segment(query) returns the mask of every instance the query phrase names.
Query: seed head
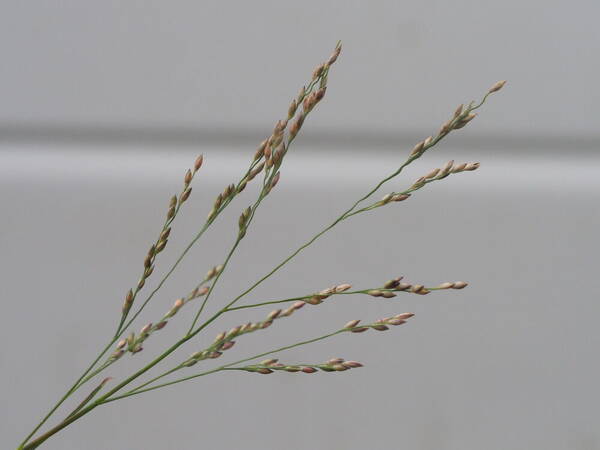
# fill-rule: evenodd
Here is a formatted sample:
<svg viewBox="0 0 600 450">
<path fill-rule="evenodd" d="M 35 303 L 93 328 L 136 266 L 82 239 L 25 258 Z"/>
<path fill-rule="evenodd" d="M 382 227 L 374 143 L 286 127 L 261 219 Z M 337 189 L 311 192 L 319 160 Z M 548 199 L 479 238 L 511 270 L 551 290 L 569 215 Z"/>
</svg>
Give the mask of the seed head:
<svg viewBox="0 0 600 450">
<path fill-rule="evenodd" d="M 469 113 L 467 116 L 462 119 L 456 124 L 455 129 L 460 129 L 467 125 L 468 123 L 476 117 L 476 114 L 474 113 Z"/>
<path fill-rule="evenodd" d="M 193 176 L 191 170 L 188 169 L 184 177 L 184 182 L 186 186 L 189 185 L 192 180 Z"/>
<path fill-rule="evenodd" d="M 348 329 L 355 328 L 360 322 L 359 318 L 358 319 L 352 320 L 346 323 L 343 328 L 346 329 Z"/>
<path fill-rule="evenodd" d="M 209 291 L 210 290 L 208 286 L 204 286 L 197 291 L 196 296 L 197 297 L 203 296 L 207 294 Z"/>
<path fill-rule="evenodd" d="M 261 361 L 260 364 L 261 365 L 269 366 L 277 363 L 278 361 L 278 359 L 266 359 L 268 360 Z"/>
<path fill-rule="evenodd" d="M 418 293 L 422 291 L 422 290 L 426 288 L 422 285 L 416 284 L 417 285 L 412 285 L 412 288 L 411 286 L 410 291 L 414 293 Z"/>
<path fill-rule="evenodd" d="M 322 299 L 317 296 L 314 296 L 310 298 L 304 300 L 305 303 L 308 303 L 312 305 L 317 305 L 321 303 L 322 303 Z"/>
<path fill-rule="evenodd" d="M 321 87 L 320 89 L 316 91 L 315 96 L 315 103 L 321 101 L 324 96 L 326 92 L 326 87 Z"/>
<path fill-rule="evenodd" d="M 267 320 L 267 321 L 261 323 L 259 326 L 260 329 L 265 329 L 272 325 L 273 322 L 271 320 Z"/>
<path fill-rule="evenodd" d="M 277 172 L 273 178 L 271 183 L 270 185 L 270 189 L 274 188 L 277 184 L 280 178 L 280 172 Z"/>
<path fill-rule="evenodd" d="M 156 248 L 156 253 L 159 253 L 164 250 L 168 241 L 168 239 L 164 239 L 160 240 Z"/>
<path fill-rule="evenodd" d="M 339 293 L 344 292 L 348 290 L 352 287 L 350 284 L 344 283 L 344 284 L 337 285 L 334 289 L 335 293 Z"/>
<path fill-rule="evenodd" d="M 388 193 L 382 198 L 380 202 L 382 204 L 386 204 L 393 200 L 392 199 L 394 195 L 393 193 Z"/>
<path fill-rule="evenodd" d="M 368 330 L 368 327 L 357 327 L 359 328 L 355 328 L 351 329 L 351 332 L 356 333 L 360 333 L 364 332 Z"/>
<path fill-rule="evenodd" d="M 240 333 L 242 326 L 239 325 L 233 328 L 228 331 L 226 336 L 229 338 L 237 336 Z"/>
<path fill-rule="evenodd" d="M 506 83 L 506 80 L 502 80 L 497 82 L 492 86 L 488 92 L 490 94 L 498 91 L 503 88 L 503 87 Z"/>
<path fill-rule="evenodd" d="M 451 129 L 451 125 L 452 125 L 451 121 L 447 121 L 442 125 L 440 129 L 439 134 L 443 134 L 448 133 Z"/>
<path fill-rule="evenodd" d="M 445 175 L 449 173 L 451 171 L 454 164 L 454 160 L 449 160 L 444 167 L 441 172 L 441 175 Z"/>
<path fill-rule="evenodd" d="M 194 166 L 194 172 L 197 172 L 201 167 L 203 163 L 203 155 L 199 155 L 195 161 Z"/>
<path fill-rule="evenodd" d="M 415 145 L 410 155 L 411 157 L 419 155 L 423 150 L 425 145 L 425 143 L 423 140 Z"/>
<path fill-rule="evenodd" d="M 289 131 L 290 135 L 290 139 L 293 139 L 297 135 L 303 124 L 305 116 L 304 113 L 301 113 L 291 126 Z"/>
<path fill-rule="evenodd" d="M 467 165 L 467 163 L 462 163 L 458 165 L 454 167 L 453 166 L 452 173 L 458 173 L 464 171 Z"/>
<path fill-rule="evenodd" d="M 123 305 L 122 310 L 123 314 L 127 313 L 131 307 L 134 299 L 133 292 L 130 288 L 126 295 Z"/>
<path fill-rule="evenodd" d="M 249 174 L 247 180 L 250 181 L 256 177 L 263 169 L 265 164 L 266 163 L 262 162 L 254 168 Z"/>
<path fill-rule="evenodd" d="M 294 117 L 295 113 L 296 113 L 298 104 L 297 103 L 296 99 L 293 99 L 288 109 L 288 120 L 289 120 Z"/>
<path fill-rule="evenodd" d="M 343 365 L 349 368 L 356 368 L 363 367 L 363 364 L 359 363 L 361 362 L 353 361 L 347 361 L 343 362 Z"/>
<path fill-rule="evenodd" d="M 191 193 L 192 189 L 191 187 L 188 187 L 182 194 L 180 198 L 180 203 L 182 203 L 186 201 L 189 197 Z"/>
<path fill-rule="evenodd" d="M 273 320 L 277 318 L 281 315 L 282 311 L 281 309 L 277 309 L 270 312 L 267 317 L 268 320 Z"/>
<path fill-rule="evenodd" d="M 376 289 L 374 290 L 370 290 L 366 293 L 374 297 L 381 297 L 383 294 L 384 293 L 380 290 Z"/>
<path fill-rule="evenodd" d="M 431 179 L 435 177 L 440 171 L 440 169 L 438 168 L 435 169 L 430 172 L 430 173 L 425 176 L 426 179 Z"/>
<path fill-rule="evenodd" d="M 339 364 L 345 361 L 343 358 L 332 358 L 325 363 L 328 365 L 330 365 Z"/>
<path fill-rule="evenodd" d="M 397 194 L 392 197 L 392 201 L 397 202 L 403 201 L 409 198 L 410 196 L 410 194 Z"/>
<path fill-rule="evenodd" d="M 463 109 L 464 105 L 462 104 L 460 104 L 457 108 L 454 113 L 454 118 L 456 118 L 462 114 Z"/>
<path fill-rule="evenodd" d="M 326 63 L 327 66 L 329 66 L 333 64 L 337 59 L 341 51 L 341 42 L 338 42 L 335 49 Z"/>
<path fill-rule="evenodd" d="M 317 66 L 317 68 L 313 71 L 312 78 L 314 80 L 321 76 L 325 68 L 325 64 L 320 64 L 322 65 Z"/>
<path fill-rule="evenodd" d="M 414 313 L 402 313 L 395 316 L 394 315 L 394 319 L 407 320 L 413 317 L 414 317 Z"/>
<path fill-rule="evenodd" d="M 235 341 L 227 341 L 222 345 L 220 350 L 224 351 L 229 349 L 233 347 L 235 343 Z"/>
<path fill-rule="evenodd" d="M 161 233 L 160 238 L 160 240 L 165 240 L 169 237 L 171 230 L 171 229 L 172 228 L 168 227 Z"/>
<path fill-rule="evenodd" d="M 461 281 L 456 281 L 458 282 L 454 282 L 452 288 L 455 289 L 462 289 L 468 285 L 468 283 Z"/>
<path fill-rule="evenodd" d="M 393 319 L 389 319 L 385 322 L 388 324 L 396 326 L 406 323 L 406 321 L 401 319 L 391 318 Z"/>
<path fill-rule="evenodd" d="M 110 359 L 115 360 L 119 359 L 119 358 L 126 352 L 122 349 L 116 351 L 111 354 Z"/>
<path fill-rule="evenodd" d="M 184 303 L 184 299 L 180 298 L 178 298 L 174 303 L 173 308 L 177 308 L 178 309 L 182 307 Z"/>
<path fill-rule="evenodd" d="M 263 155 L 268 142 L 268 138 L 267 140 L 263 140 L 259 146 L 258 147 L 254 155 L 254 161 L 258 161 Z"/>
</svg>

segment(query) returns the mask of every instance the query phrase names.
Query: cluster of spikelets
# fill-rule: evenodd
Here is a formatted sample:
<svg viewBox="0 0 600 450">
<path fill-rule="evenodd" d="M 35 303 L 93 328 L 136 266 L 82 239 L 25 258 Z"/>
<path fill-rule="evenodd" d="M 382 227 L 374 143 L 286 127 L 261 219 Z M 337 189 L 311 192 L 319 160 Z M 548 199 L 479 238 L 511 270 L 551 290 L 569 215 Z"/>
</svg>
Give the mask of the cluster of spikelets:
<svg viewBox="0 0 600 450">
<path fill-rule="evenodd" d="M 189 367 L 204 359 L 214 359 L 220 357 L 223 352 L 233 347 L 235 343 L 234 339 L 246 334 L 265 329 L 271 326 L 275 320 L 290 316 L 296 311 L 304 306 L 305 302 L 299 301 L 293 304 L 284 310 L 280 309 L 275 310 L 269 313 L 265 320 L 257 322 L 249 322 L 243 325 L 239 325 L 226 332 L 221 332 L 216 336 L 212 345 L 206 349 L 192 354 L 189 359 L 185 361 L 182 365 Z"/>
<path fill-rule="evenodd" d="M 23 441 L 19 450 L 33 450 L 51 436 L 100 405 L 225 370 L 234 370 L 263 374 L 278 372 L 300 373 L 341 372 L 363 366 L 358 362 L 335 357 L 321 364 L 284 364 L 272 357 L 259 363 L 252 361 L 303 345 L 310 344 L 343 333 L 363 333 L 369 330 L 386 331 L 392 326 L 404 325 L 413 313 L 402 313 L 365 324 L 353 319 L 341 328 L 320 336 L 274 349 L 181 378 L 162 380 L 181 370 L 192 367 L 203 361 L 218 359 L 244 335 L 267 329 L 275 322 L 293 315 L 307 304 L 318 305 L 328 298 L 344 295 L 363 295 L 374 298 L 391 299 L 402 293 L 425 295 L 437 290 L 462 289 L 468 285 L 463 281 L 447 282 L 432 287 L 404 282 L 403 277 L 394 278 L 377 287 L 354 290 L 349 283 L 337 284 L 326 289 L 290 298 L 239 305 L 238 302 L 337 224 L 359 214 L 390 204 L 408 200 L 417 191 L 434 182 L 441 181 L 450 175 L 477 170 L 480 164 L 475 162 L 455 164 L 452 160 L 442 167 L 431 170 L 404 189 L 387 193 L 381 200 L 373 201 L 372 197 L 384 184 L 397 177 L 405 167 L 421 157 L 449 134 L 466 126 L 476 117 L 475 111 L 481 107 L 489 95 L 503 88 L 505 81 L 495 83 L 479 103 L 461 104 L 435 134 L 417 143 L 402 164 L 321 231 L 311 238 L 259 280 L 202 322 L 203 311 L 237 247 L 246 234 L 261 203 L 279 183 L 284 159 L 310 114 L 325 97 L 329 71 L 340 55 L 341 47 L 339 43 L 330 57 L 313 71 L 310 81 L 289 104 L 285 118 L 277 121 L 271 133 L 257 148 L 246 171 L 236 183 L 229 184 L 217 195 L 203 225 L 173 265 L 135 310 L 136 299 L 155 270 L 158 255 L 167 247 L 173 222 L 192 192 L 191 183 L 203 165 L 204 157 L 200 155 L 183 177 L 183 186 L 179 194 L 170 198 L 164 223 L 143 261 L 142 273 L 134 288 L 127 290 L 121 309 L 121 315 L 116 331 L 106 347 L 63 397 Z M 242 210 L 238 220 L 235 240 L 226 258 L 212 268 L 188 294 L 175 300 L 171 307 L 157 320 L 145 324 L 137 333 L 129 331 L 137 318 L 191 249 L 220 215 L 256 178 L 261 178 L 257 200 Z M 149 337 L 164 328 L 185 305 L 197 299 L 200 303 L 187 333 L 159 356 L 105 393 L 99 393 L 111 378 L 104 378 L 80 404 L 59 424 L 31 441 L 34 435 L 54 413 L 61 404 L 90 380 L 116 362 L 126 353 L 133 355 L 140 353 Z M 183 361 L 141 385 L 131 388 L 130 384 L 158 364 L 224 314 L 234 310 L 256 308 L 268 305 L 284 306 L 270 312 L 261 320 L 240 325 L 219 333 L 207 347 L 193 353 Z"/>
<path fill-rule="evenodd" d="M 397 292 L 403 292 L 424 295 L 428 294 L 433 290 L 456 289 L 462 289 L 468 285 L 464 281 L 445 282 L 435 287 L 426 287 L 421 284 L 412 284 L 401 281 L 404 277 L 397 277 L 388 281 L 378 288 L 360 290 L 348 292 L 353 286 L 347 283 L 339 284 L 301 298 L 285 309 L 278 309 L 271 311 L 263 321 L 255 322 L 249 322 L 243 325 L 239 325 L 226 332 L 219 333 L 209 348 L 194 353 L 181 366 L 191 367 L 199 361 L 207 359 L 215 359 L 221 356 L 225 350 L 232 348 L 235 343 L 234 338 L 259 330 L 265 329 L 272 325 L 275 320 L 290 316 L 306 304 L 315 305 L 321 304 L 326 299 L 337 294 L 365 294 L 373 297 L 392 298 L 397 296 Z M 149 323 L 142 327 L 137 335 L 133 332 L 125 339 L 121 339 L 117 344 L 116 349 L 111 357 L 114 361 L 128 351 L 134 354 L 143 350 L 142 344 L 152 333 L 165 327 L 169 319 L 175 315 L 187 302 L 203 296 L 210 290 L 207 286 L 197 286 L 187 297 L 177 299 L 167 313 L 155 324 Z M 222 269 L 217 265 L 208 272 L 204 282 L 209 281 Z M 403 317 L 410 313 L 403 313 Z"/>
<path fill-rule="evenodd" d="M 262 374 L 270 374 L 276 371 L 283 371 L 293 373 L 306 373 L 311 374 L 316 372 L 319 370 L 326 372 L 340 372 L 355 368 L 363 367 L 363 365 L 356 361 L 347 361 L 342 358 L 333 358 L 322 364 L 296 365 L 287 365 L 278 362 L 278 359 L 270 359 L 262 361 L 259 364 L 244 366 L 238 369 L 240 370 Z"/>
</svg>

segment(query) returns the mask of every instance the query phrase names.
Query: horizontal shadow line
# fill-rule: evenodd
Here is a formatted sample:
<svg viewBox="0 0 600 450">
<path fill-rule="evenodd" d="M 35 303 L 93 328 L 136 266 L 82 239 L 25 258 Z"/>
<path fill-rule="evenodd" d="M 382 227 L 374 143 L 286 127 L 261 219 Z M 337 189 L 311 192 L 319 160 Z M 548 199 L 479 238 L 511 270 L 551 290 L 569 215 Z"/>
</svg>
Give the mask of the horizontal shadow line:
<svg viewBox="0 0 600 450">
<path fill-rule="evenodd" d="M 153 147 L 199 147 L 211 145 L 254 146 L 269 134 L 270 130 L 249 129 L 201 128 L 181 126 L 129 126 L 107 125 L 55 124 L 0 124 L 0 144 L 10 144 L 29 143 L 42 144 L 124 146 L 129 145 Z M 478 149 L 485 148 L 521 151 L 525 149 L 543 151 L 596 151 L 600 149 L 600 136 L 574 136 L 561 135 L 555 136 L 516 134 L 477 134 L 461 132 L 451 136 L 453 146 L 468 149 Z M 332 129 L 326 130 L 308 130 L 302 132 L 302 146 L 311 145 L 353 150 L 377 147 L 382 148 L 406 148 L 427 136 L 427 132 L 419 133 L 415 131 L 379 132 L 367 129 L 363 130 Z"/>
</svg>

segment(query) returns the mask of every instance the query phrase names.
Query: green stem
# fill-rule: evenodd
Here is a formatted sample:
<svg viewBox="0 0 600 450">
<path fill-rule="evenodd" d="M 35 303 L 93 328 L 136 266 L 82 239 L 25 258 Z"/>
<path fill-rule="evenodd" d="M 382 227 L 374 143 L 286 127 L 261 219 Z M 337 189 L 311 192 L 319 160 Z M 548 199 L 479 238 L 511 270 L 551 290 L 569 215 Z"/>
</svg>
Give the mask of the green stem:
<svg viewBox="0 0 600 450">
<path fill-rule="evenodd" d="M 243 235 L 239 234 L 222 265 L 222 269 L 220 270 L 212 284 L 192 322 L 190 327 L 186 334 L 186 336 L 191 334 L 196 324 L 218 281 L 225 270 L 230 260 L 242 239 L 243 239 Z M 252 212 L 245 226 L 248 227 L 253 219 L 256 209 L 260 204 L 264 198 L 265 187 L 263 187 L 256 202 L 254 204 L 252 208 Z"/>
<path fill-rule="evenodd" d="M 21 444 L 18 448 L 18 450 L 32 450 L 40 446 L 44 442 L 52 436 L 57 433 L 64 428 L 80 418 L 92 410 L 100 404 L 95 402 L 70 416 L 56 426 L 27 444 Z"/>
<path fill-rule="evenodd" d="M 160 281 L 158 286 L 152 291 L 141 306 L 127 323 L 123 326 L 126 316 L 122 317 L 118 330 L 106 347 L 105 347 L 92 363 L 65 394 L 51 409 L 22 442 L 19 448 L 22 448 L 29 440 L 44 424 L 63 403 L 80 387 L 92 378 L 111 364 L 104 365 L 93 373 L 93 375 L 88 376 L 89 373 L 122 335 L 125 331 L 139 315 L 147 304 L 163 285 L 195 243 L 199 240 L 206 230 L 214 221 L 231 201 L 233 198 L 230 199 L 224 203 L 212 219 L 206 222 L 204 226 L 187 247 L 164 277 Z M 237 186 L 239 188 L 242 182 L 259 161 L 253 161 L 249 168 Z"/>
<path fill-rule="evenodd" d="M 319 341 L 347 331 L 348 330 L 342 329 L 331 333 L 307 340 L 265 352 L 246 358 L 218 367 L 214 369 L 158 385 L 144 389 L 140 389 L 141 386 L 119 396 L 103 400 L 102 403 L 106 403 L 153 390 L 179 383 L 206 375 L 224 370 L 232 366 L 266 356 L 275 353 L 287 350 Z"/>
<path fill-rule="evenodd" d="M 319 294 L 317 293 L 313 293 L 305 296 L 289 298 L 285 299 L 268 301 L 252 304 L 243 305 L 227 308 L 226 312 L 227 311 L 232 311 L 252 308 L 276 304 L 287 303 L 295 301 L 299 301 L 307 299 Z M 403 292 L 407 293 L 407 291 L 402 290 L 379 288 L 371 288 L 367 289 L 353 291 L 339 292 L 334 292 L 327 295 L 331 296 L 340 295 L 345 295 L 366 294 L 372 290 L 378 290 L 384 292 Z M 435 287 L 433 288 L 425 287 L 428 291 L 440 290 L 440 288 Z"/>
<path fill-rule="evenodd" d="M 82 381 L 114 343 L 114 340 L 109 343 L 101 353 L 92 363 L 67 392 L 51 409 L 44 417 L 27 436 L 21 443 L 19 448 L 22 448 L 28 441 L 45 423 L 52 415 L 72 393 L 80 387 Z"/>
<path fill-rule="evenodd" d="M 55 427 L 28 444 L 27 442 L 69 396 L 91 377 L 85 377 L 95 366 L 102 357 L 138 316 L 150 300 L 161 287 L 196 242 L 224 207 L 228 205 L 233 197 L 226 202 L 213 219 L 209 220 L 180 256 L 172 267 L 130 320 L 124 325 L 127 315 L 123 316 L 113 339 L 83 374 L 26 438 L 19 448 L 25 450 L 33 449 L 57 432 L 101 404 L 127 395 L 107 400 L 116 392 L 149 370 L 198 333 L 226 311 L 232 310 L 231 306 L 250 292 L 284 266 L 293 258 L 340 222 L 351 216 L 358 205 L 372 195 L 385 183 L 395 177 L 410 163 L 421 156 L 427 150 L 435 145 L 450 132 L 444 132 L 437 135 L 419 154 L 410 157 L 393 173 L 381 181 L 370 191 L 356 202 L 351 207 L 324 229 L 300 247 L 268 273 L 192 332 L 200 314 L 197 314 L 190 330 L 185 337 L 178 341 L 161 355 L 94 402 L 68 418 Z M 343 330 L 334 333 L 276 350 L 279 351 L 323 339 L 343 331 Z M 474 111 L 484 104 L 491 92 L 486 94 L 479 104 L 469 107 L 468 111 Z M 222 370 L 231 365 L 227 365 L 209 372 L 186 378 L 189 379 Z M 237 364 L 272 353 L 272 351 L 231 364 Z M 137 391 L 128 395 L 134 395 L 149 390 L 155 389 L 163 385 Z M 164 385 L 174 384 L 176 382 L 186 381 L 182 379 Z M 239 239 L 232 250 L 231 255 L 239 243 Z M 315 86 L 317 79 L 310 86 Z M 205 298 L 202 308 L 206 302 Z M 454 121 L 459 119 L 454 117 Z"/>
<path fill-rule="evenodd" d="M 413 159 L 408 159 L 400 168 L 380 182 L 370 191 L 353 204 L 352 207 L 347 210 L 335 220 L 331 224 L 314 236 L 308 241 L 297 249 L 273 269 L 230 302 L 225 308 L 229 308 L 238 301 L 275 273 L 306 248 L 312 244 L 323 235 L 334 227 L 340 222 L 345 219 L 347 215 L 353 211 L 361 202 L 368 198 L 380 188 L 383 184 L 399 174 L 402 170 Z"/>
<path fill-rule="evenodd" d="M 382 180 L 366 194 L 358 200 L 348 209 L 328 226 L 304 244 L 297 249 L 289 256 L 268 273 L 239 295 L 226 306 L 227 309 L 249 293 L 284 266 L 292 259 L 339 223 L 352 215 L 351 214 L 358 205 L 370 197 L 386 183 L 401 173 L 404 168 L 423 155 L 428 150 L 434 146 L 450 133 L 451 127 L 450 130 L 439 134 L 427 145 L 423 147 L 422 151 L 418 155 L 411 156 L 394 172 Z M 487 98 L 491 94 L 487 93 L 480 103 L 473 107 L 467 109 L 468 112 L 474 111 L 484 104 Z M 460 120 L 460 116 L 453 119 L 451 123 L 455 123 Z"/>
<path fill-rule="evenodd" d="M 124 330 L 128 328 L 131 324 L 139 315 L 148 303 L 158 291 L 182 261 L 190 250 L 212 224 L 220 214 L 231 202 L 237 194 L 235 194 L 223 203 L 215 215 L 207 221 L 198 233 L 188 245 L 169 270 L 163 277 L 155 289 L 150 294 L 134 315 L 122 329 L 117 338 L 121 336 Z M 243 181 L 257 164 L 258 160 L 252 162 L 248 170 L 236 186 L 235 193 Z"/>
<path fill-rule="evenodd" d="M 227 265 L 242 237 L 239 237 L 230 251 L 226 260 L 223 264 L 223 270 L 221 270 L 212 284 L 198 311 L 195 316 L 187 333 L 188 336 L 192 332 L 208 301 L 216 284 Z M 282 160 L 277 165 L 273 167 L 270 173 L 270 176 L 266 176 L 266 168 L 265 171 L 265 176 L 263 182 L 263 187 L 259 195 L 259 197 L 253 206 L 251 215 L 245 226 L 246 230 L 248 228 L 254 216 L 256 210 L 268 193 L 266 190 L 270 184 L 274 176 L 282 165 Z M 305 90 L 304 95 L 300 98 L 298 103 L 301 103 L 304 98 L 311 93 L 313 89 L 323 76 L 327 76 L 328 70 L 326 70 L 324 74 L 311 82 Z M 287 141 L 286 153 L 297 136 L 297 135 Z M 309 112 L 305 115 L 308 116 Z"/>
</svg>

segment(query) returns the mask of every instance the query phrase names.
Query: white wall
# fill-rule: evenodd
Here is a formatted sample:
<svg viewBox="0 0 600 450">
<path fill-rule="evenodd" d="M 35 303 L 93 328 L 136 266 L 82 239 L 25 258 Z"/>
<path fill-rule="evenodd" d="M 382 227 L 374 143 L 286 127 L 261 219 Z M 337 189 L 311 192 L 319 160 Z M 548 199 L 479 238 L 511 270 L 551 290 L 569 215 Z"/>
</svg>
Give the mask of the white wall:
<svg viewBox="0 0 600 450">
<path fill-rule="evenodd" d="M 326 58 L 338 39 L 344 40 L 344 54 L 331 76 L 328 102 L 311 125 L 315 130 L 379 130 L 392 133 L 435 128 L 458 103 L 479 97 L 495 80 L 506 78 L 510 83 L 501 98 L 495 99 L 477 132 L 498 135 L 597 136 L 600 34 L 597 25 L 600 3 L 595 1 L 506 0 L 502 2 L 480 1 L 316 1 L 290 2 L 257 0 L 249 2 L 72 1 L 4 2 L 0 19 L 0 126 L 46 125 L 126 127 L 189 127 L 197 129 L 269 129 L 317 63 Z"/>
</svg>

